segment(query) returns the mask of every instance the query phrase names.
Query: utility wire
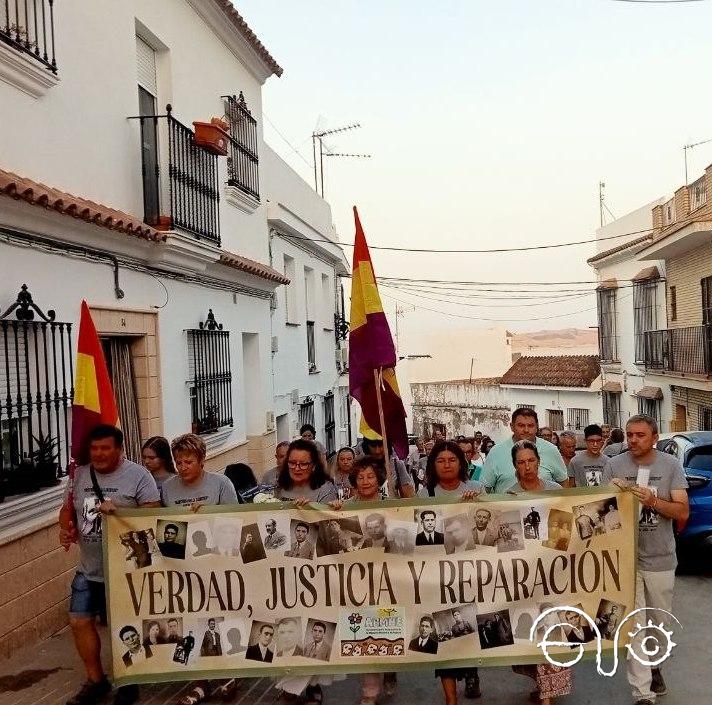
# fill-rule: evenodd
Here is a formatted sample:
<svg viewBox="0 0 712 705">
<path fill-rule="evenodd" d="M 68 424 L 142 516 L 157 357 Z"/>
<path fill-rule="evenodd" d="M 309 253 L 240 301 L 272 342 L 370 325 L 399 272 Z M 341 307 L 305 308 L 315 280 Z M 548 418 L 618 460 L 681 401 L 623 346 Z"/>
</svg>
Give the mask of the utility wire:
<svg viewBox="0 0 712 705">
<path fill-rule="evenodd" d="M 310 169 L 313 168 L 313 164 L 306 159 L 301 153 L 284 135 L 276 126 L 270 119 L 263 110 L 263 116 L 267 122 L 268 122 L 278 135 L 292 150 L 296 154 L 301 158 L 301 159 Z"/>
</svg>

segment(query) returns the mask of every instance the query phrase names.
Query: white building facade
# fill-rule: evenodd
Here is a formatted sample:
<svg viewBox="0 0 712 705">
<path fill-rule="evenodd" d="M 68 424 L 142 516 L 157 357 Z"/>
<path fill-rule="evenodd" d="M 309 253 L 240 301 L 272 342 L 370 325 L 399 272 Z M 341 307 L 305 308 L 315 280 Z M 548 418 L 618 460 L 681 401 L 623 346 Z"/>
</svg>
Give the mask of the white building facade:
<svg viewBox="0 0 712 705">
<path fill-rule="evenodd" d="M 228 0 L 134 0 L 127 2 L 66 0 L 49 10 L 48 0 L 37 0 L 38 18 L 15 17 L 13 2 L 0 9 L 0 33 L 19 25 L 21 32 L 0 42 L 0 357 L 2 396 L 0 403 L 0 562 L 6 571 L 0 583 L 0 656 L 66 625 L 66 601 L 76 555 L 56 550 L 56 513 L 63 488 L 36 471 L 39 440 L 54 440 L 59 454 L 48 472 L 62 476 L 68 460 L 77 329 L 81 302 L 86 299 L 105 349 L 118 398 L 129 456 L 136 459 L 141 441 L 154 434 L 170 438 L 190 430 L 203 436 L 208 447 L 208 469 L 221 470 L 230 463 L 247 462 L 259 474 L 272 465 L 278 427 L 285 440 L 294 436 L 298 418 L 293 415 L 309 396 L 315 399 L 316 425 L 326 428 L 324 399 L 338 390 L 339 370 L 334 327 L 340 276 L 348 271 L 332 228 L 329 207 L 263 143 L 261 85 L 283 71 Z M 286 319 L 287 284 L 300 302 L 294 328 Z M 315 369 L 308 367 L 307 321 L 314 321 Z M 296 234 L 323 241 L 296 248 L 287 238 Z M 228 134 L 210 126 L 213 116 L 227 122 Z M 340 404 L 334 403 L 334 429 L 341 429 Z M 292 257 L 295 269 L 285 276 L 286 256 Z M 307 301 L 305 282 L 315 282 Z"/>
</svg>

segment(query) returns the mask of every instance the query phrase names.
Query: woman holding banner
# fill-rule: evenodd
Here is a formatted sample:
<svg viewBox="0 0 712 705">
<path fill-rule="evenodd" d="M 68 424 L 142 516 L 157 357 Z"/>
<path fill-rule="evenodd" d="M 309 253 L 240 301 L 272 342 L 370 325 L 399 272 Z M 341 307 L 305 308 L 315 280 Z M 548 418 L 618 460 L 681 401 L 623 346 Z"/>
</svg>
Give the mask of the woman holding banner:
<svg viewBox="0 0 712 705">
<path fill-rule="evenodd" d="M 475 500 L 478 494 L 484 493 L 484 485 L 478 481 L 470 480 L 469 464 L 460 446 L 455 441 L 439 441 L 434 446 L 427 461 L 424 484 L 417 494 L 422 497 L 449 496 L 454 497 L 458 496 L 464 501 Z M 441 681 L 446 705 L 457 705 L 457 680 L 465 679 L 465 698 L 481 698 L 478 668 L 452 668 L 436 670 L 435 674 Z"/>
<path fill-rule="evenodd" d="M 517 482 L 507 491 L 518 495 L 530 492 L 540 492 L 546 490 L 563 489 L 557 483 L 539 477 L 539 465 L 540 459 L 537 447 L 534 442 L 523 440 L 514 444 L 512 451 L 512 456 Z M 554 698 L 569 694 L 572 689 L 572 672 L 570 668 L 547 664 L 512 666 L 515 672 L 530 677 L 535 681 L 537 690 L 531 695 L 536 697 L 542 705 L 553 705 Z"/>
</svg>

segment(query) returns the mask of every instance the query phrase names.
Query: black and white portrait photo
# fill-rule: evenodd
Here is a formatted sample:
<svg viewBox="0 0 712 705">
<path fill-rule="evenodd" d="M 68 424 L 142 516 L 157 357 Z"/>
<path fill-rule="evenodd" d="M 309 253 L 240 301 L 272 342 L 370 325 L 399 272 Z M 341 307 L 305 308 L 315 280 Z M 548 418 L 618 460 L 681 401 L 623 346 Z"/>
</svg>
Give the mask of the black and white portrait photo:
<svg viewBox="0 0 712 705">
<path fill-rule="evenodd" d="M 514 644 L 510 615 L 509 610 L 501 610 L 499 611 L 477 615 L 477 625 L 480 644 L 482 649 L 489 649 Z"/>
<path fill-rule="evenodd" d="M 253 622 L 250 633 L 248 647 L 245 653 L 245 658 L 248 660 L 271 663 L 274 657 L 274 648 L 275 626 L 272 622 L 256 621 Z"/>
<path fill-rule="evenodd" d="M 498 541 L 499 513 L 485 507 L 477 507 L 472 514 L 472 535 L 474 546 L 496 546 Z"/>
<path fill-rule="evenodd" d="M 262 523 L 260 528 L 264 547 L 266 551 L 281 549 L 284 550 L 288 548 L 288 528 L 285 523 L 288 518 L 282 517 L 269 516 L 262 520 Z"/>
<path fill-rule="evenodd" d="M 463 513 L 445 518 L 444 523 L 444 540 L 445 552 L 449 554 L 473 550 L 475 546 L 472 529 L 471 520 L 467 513 Z"/>
<path fill-rule="evenodd" d="M 174 617 L 169 619 L 163 618 L 155 618 L 142 621 L 142 631 L 143 635 L 142 642 L 145 647 L 153 648 L 159 645 L 172 644 L 178 643 L 183 639 L 182 630 L 182 618 L 178 617 Z"/>
<path fill-rule="evenodd" d="M 521 509 L 521 515 L 523 530 L 523 535 L 525 540 L 538 540 L 542 541 L 548 538 L 548 525 L 547 521 L 548 513 L 548 509 L 543 505 L 531 505 Z"/>
<path fill-rule="evenodd" d="M 180 522 L 168 520 L 158 520 L 156 526 L 156 538 L 158 542 L 158 548 L 161 554 L 166 558 L 179 559 L 183 560 L 185 556 L 187 533 L 187 522 Z"/>
<path fill-rule="evenodd" d="M 416 625 L 416 632 L 409 644 L 409 650 L 412 651 L 431 654 L 436 654 L 438 650 L 438 637 L 433 616 L 428 614 L 421 616 Z"/>
<path fill-rule="evenodd" d="M 417 531 L 415 543 L 416 546 L 438 545 L 444 545 L 444 535 L 442 531 L 442 520 L 438 512 L 434 509 L 426 508 L 428 509 L 416 509 L 414 519 L 417 523 Z"/>
<path fill-rule="evenodd" d="M 187 665 L 195 660 L 197 654 L 195 633 L 193 629 L 187 629 L 181 641 L 176 644 L 172 660 L 176 663 Z"/>
<path fill-rule="evenodd" d="M 298 558 L 312 560 L 314 555 L 317 533 L 317 526 L 300 520 L 296 520 L 292 519 L 290 523 L 290 544 L 288 550 L 283 554 L 287 557 Z"/>
<path fill-rule="evenodd" d="M 477 633 L 477 618 L 476 609 L 474 604 L 468 604 L 444 610 L 438 611 L 433 614 L 435 621 L 438 639 L 441 642 Z"/>
<path fill-rule="evenodd" d="M 198 626 L 199 634 L 201 634 L 200 657 L 214 657 L 223 655 L 223 643 L 222 624 L 224 621 L 224 617 L 210 617 L 206 620 L 200 620 Z"/>
<path fill-rule="evenodd" d="M 303 654 L 305 657 L 312 658 L 323 661 L 329 661 L 336 628 L 336 623 L 310 618 L 307 622 L 304 641 Z"/>
<path fill-rule="evenodd" d="M 317 523 L 318 529 L 316 547 L 317 556 L 336 555 L 353 551 L 359 547 L 363 539 L 360 523 L 356 516 L 348 517 L 331 518 Z"/>
<path fill-rule="evenodd" d="M 414 552 L 416 537 L 416 531 L 417 527 L 415 523 L 407 521 L 389 520 L 386 525 L 386 533 L 388 544 L 386 551 L 387 553 L 405 555 L 410 555 Z"/>
<path fill-rule="evenodd" d="M 302 636 L 301 618 L 295 617 L 287 617 L 277 621 L 275 631 L 275 658 L 286 658 L 303 655 Z"/>
<path fill-rule="evenodd" d="M 371 548 L 379 548 L 388 549 L 388 540 L 386 534 L 386 520 L 384 515 L 378 512 L 374 512 L 366 515 L 363 519 L 362 529 L 363 537 L 360 548 L 364 549 Z"/>
<path fill-rule="evenodd" d="M 138 629 L 132 625 L 126 625 L 120 629 L 118 635 L 123 647 L 122 659 L 125 666 L 129 667 L 154 656 L 150 647 L 144 646 Z"/>
<path fill-rule="evenodd" d="M 567 551 L 571 537 L 573 521 L 573 513 L 555 509 L 551 509 L 548 516 L 547 525 L 548 538 L 542 541 L 542 546 L 561 551 Z"/>
<path fill-rule="evenodd" d="M 595 618 L 595 622 L 599 629 L 603 638 L 609 640 L 613 640 L 616 631 L 626 615 L 626 609 L 624 605 L 604 599 L 601 599 Z"/>
<path fill-rule="evenodd" d="M 499 523 L 497 548 L 498 552 L 510 552 L 524 549 L 522 519 L 519 511 L 502 512 Z"/>
<path fill-rule="evenodd" d="M 587 643 L 594 640 L 596 636 L 593 628 L 590 623 L 586 619 L 576 612 L 572 610 L 561 610 L 559 614 L 564 625 L 564 638 L 572 644 L 581 643 Z M 583 611 L 583 606 L 579 603 L 573 606 Z"/>
<path fill-rule="evenodd" d="M 240 540 L 240 554 L 245 564 L 266 558 L 266 553 L 262 541 L 258 525 L 255 523 L 243 525 Z"/>
<path fill-rule="evenodd" d="M 152 565 L 152 557 L 149 543 L 149 538 L 145 530 L 139 531 L 130 531 L 119 535 L 120 541 L 124 549 L 127 566 L 129 570 L 144 568 Z"/>
</svg>

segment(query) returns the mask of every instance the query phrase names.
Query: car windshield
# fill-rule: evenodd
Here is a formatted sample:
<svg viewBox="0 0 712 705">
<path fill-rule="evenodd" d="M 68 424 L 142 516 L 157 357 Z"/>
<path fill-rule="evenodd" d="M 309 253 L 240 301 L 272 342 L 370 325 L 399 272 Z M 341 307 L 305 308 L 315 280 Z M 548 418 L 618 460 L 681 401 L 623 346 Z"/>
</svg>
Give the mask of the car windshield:
<svg viewBox="0 0 712 705">
<path fill-rule="evenodd" d="M 705 446 L 705 447 L 693 449 L 688 456 L 686 464 L 686 469 L 712 471 L 712 446 Z"/>
</svg>

